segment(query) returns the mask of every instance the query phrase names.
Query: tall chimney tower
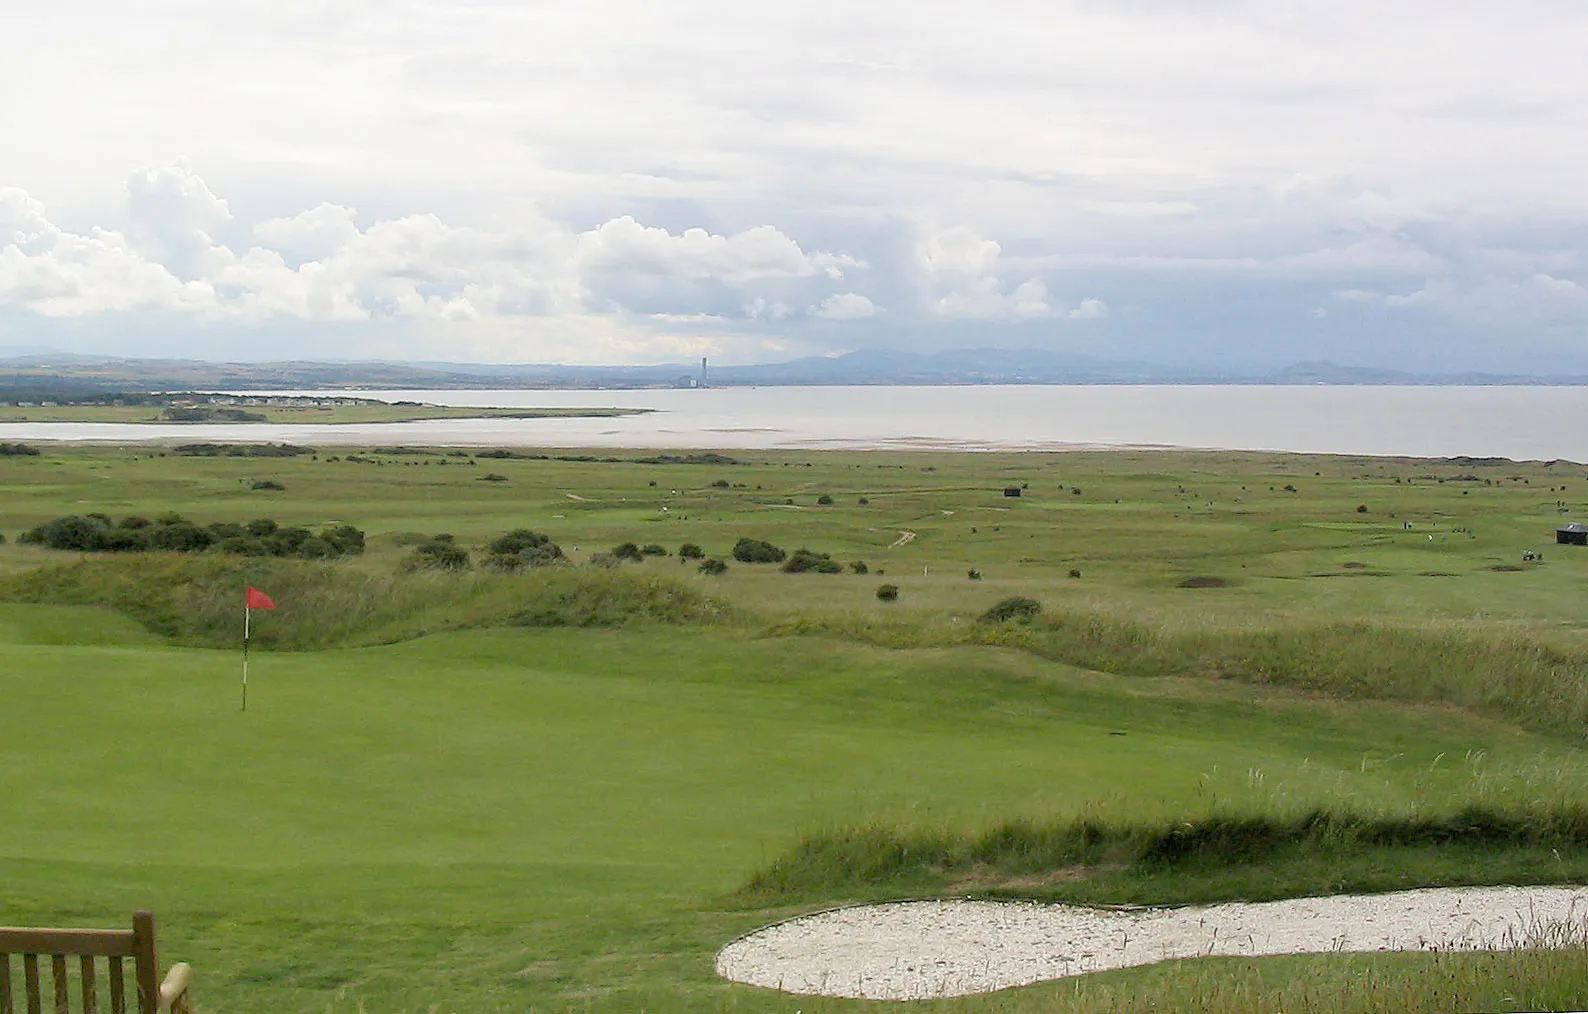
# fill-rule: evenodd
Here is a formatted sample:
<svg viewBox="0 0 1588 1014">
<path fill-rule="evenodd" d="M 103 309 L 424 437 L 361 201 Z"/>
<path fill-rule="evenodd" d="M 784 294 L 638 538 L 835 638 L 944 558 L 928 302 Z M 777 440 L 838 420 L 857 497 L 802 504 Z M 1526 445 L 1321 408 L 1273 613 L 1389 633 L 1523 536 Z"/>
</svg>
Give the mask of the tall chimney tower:
<svg viewBox="0 0 1588 1014">
<path fill-rule="evenodd" d="M 708 387 L 707 380 L 707 357 L 702 357 L 701 362 L 701 371 L 699 385 L 702 389 Z"/>
</svg>

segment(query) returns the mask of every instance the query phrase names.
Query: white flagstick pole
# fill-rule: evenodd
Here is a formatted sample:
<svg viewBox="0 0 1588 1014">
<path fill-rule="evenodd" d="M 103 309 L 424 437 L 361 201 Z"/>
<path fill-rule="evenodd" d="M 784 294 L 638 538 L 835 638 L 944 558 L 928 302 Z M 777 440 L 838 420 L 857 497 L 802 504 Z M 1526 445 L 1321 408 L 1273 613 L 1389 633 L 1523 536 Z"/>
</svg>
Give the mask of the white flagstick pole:
<svg viewBox="0 0 1588 1014">
<path fill-rule="evenodd" d="M 241 692 L 242 696 L 242 711 L 246 713 L 247 705 L 247 686 L 249 641 L 251 614 L 251 608 L 245 599 L 245 630 L 243 650 L 243 662 Z"/>
</svg>

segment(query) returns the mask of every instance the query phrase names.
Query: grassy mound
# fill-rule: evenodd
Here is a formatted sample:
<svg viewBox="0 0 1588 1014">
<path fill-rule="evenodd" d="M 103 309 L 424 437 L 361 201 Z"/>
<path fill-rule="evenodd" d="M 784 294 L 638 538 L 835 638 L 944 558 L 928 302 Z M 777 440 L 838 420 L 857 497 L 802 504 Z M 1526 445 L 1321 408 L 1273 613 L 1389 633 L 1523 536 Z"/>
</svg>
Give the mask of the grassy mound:
<svg viewBox="0 0 1588 1014">
<path fill-rule="evenodd" d="M 1167 629 L 1091 611 L 1046 612 L 1024 624 L 953 624 L 912 617 L 885 618 L 810 616 L 777 625 L 774 632 L 785 634 L 828 634 L 896 648 L 977 644 L 1011 647 L 1086 669 L 1132 676 L 1196 676 L 1294 687 L 1350 699 L 1378 699 L 1454 706 L 1537 730 L 1576 735 L 1588 734 L 1588 652 L 1566 648 L 1504 627 L 1391 625 L 1362 620 L 1325 623 L 1294 622 L 1250 629 L 1217 628 Z"/>
<path fill-rule="evenodd" d="M 394 642 L 446 630 L 498 626 L 615 626 L 630 623 L 700 623 L 725 615 L 725 608 L 682 584 L 667 579 L 616 571 L 552 568 L 522 573 L 422 571 L 402 574 L 351 563 L 147 553 L 46 567 L 0 579 L 0 598 L 31 603 L 105 606 L 131 617 L 150 630 L 176 642 L 196 646 L 233 646 L 241 637 L 243 588 L 249 584 L 266 590 L 280 606 L 274 613 L 256 615 L 252 636 L 259 646 L 305 649 Z"/>
<path fill-rule="evenodd" d="M 1215 813 L 1186 820 L 1130 822 L 1085 818 L 1059 823 L 1008 822 L 977 833 L 870 825 L 848 827 L 805 836 L 790 853 L 759 870 L 740 891 L 743 897 L 764 903 L 885 893 L 942 892 L 1130 903 L 1213 901 L 1388 890 L 1407 887 L 1576 880 L 1588 873 L 1588 808 L 1566 807 L 1506 810 L 1472 806 L 1447 814 L 1374 815 L 1319 809 L 1292 815 Z"/>
</svg>

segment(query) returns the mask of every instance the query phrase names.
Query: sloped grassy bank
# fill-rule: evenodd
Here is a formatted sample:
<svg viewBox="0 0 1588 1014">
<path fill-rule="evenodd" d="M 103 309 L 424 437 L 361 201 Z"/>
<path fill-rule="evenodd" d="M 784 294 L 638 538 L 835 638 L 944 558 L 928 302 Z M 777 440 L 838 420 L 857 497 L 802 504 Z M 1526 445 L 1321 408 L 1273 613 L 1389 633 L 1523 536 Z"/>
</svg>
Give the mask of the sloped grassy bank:
<svg viewBox="0 0 1588 1014">
<path fill-rule="evenodd" d="M 755 872 L 738 894 L 747 903 L 769 904 L 838 897 L 873 898 L 946 893 L 1118 904 L 1169 904 L 1385 891 L 1412 887 L 1515 883 L 1583 882 L 1588 876 L 1588 807 L 1521 805 L 1513 808 L 1469 807 L 1448 813 L 1370 814 L 1324 809 L 1295 813 L 1212 813 L 1183 820 L 1138 822 L 1083 819 L 1052 823 L 1008 822 L 978 832 L 871 825 L 838 828 L 804 836 L 792 850 Z"/>
<path fill-rule="evenodd" d="M 1309 623 L 1302 621 L 1245 629 L 1159 627 L 1098 612 L 1067 611 L 989 622 L 929 614 L 813 615 L 772 622 L 704 594 L 686 582 L 633 570 L 563 566 L 508 573 L 487 569 L 465 572 L 397 570 L 368 560 L 326 561 L 144 553 L 90 558 L 0 577 L 0 599 L 37 603 L 99 605 L 123 612 L 159 635 L 193 646 L 231 646 L 238 640 L 241 591 L 246 583 L 268 589 L 281 607 L 253 631 L 259 647 L 306 649 L 394 642 L 447 630 L 499 626 L 611 626 L 652 622 L 686 624 L 736 620 L 770 636 L 823 635 L 896 649 L 980 645 L 1013 648 L 1090 670 L 1140 677 L 1191 676 L 1293 687 L 1337 697 L 1445 705 L 1554 734 L 1588 737 L 1588 652 L 1509 627 L 1482 625 L 1391 625 L 1364 620 Z"/>
<path fill-rule="evenodd" d="M 903 617 L 878 620 L 815 616 L 777 624 L 773 632 L 789 635 L 821 633 L 889 647 L 917 647 L 928 644 L 986 644 L 1020 649 L 1085 669 L 1142 677 L 1195 676 L 1291 687 L 1338 697 L 1453 706 L 1535 730 L 1588 737 L 1588 652 L 1548 642 L 1535 635 L 1500 626 L 1393 625 L 1361 620 L 1310 624 L 1301 621 L 1250 629 L 1167 629 L 1099 613 L 1075 611 L 1001 623 L 913 621 Z"/>
<path fill-rule="evenodd" d="M 510 626 L 613 626 L 642 622 L 703 623 L 725 616 L 727 609 L 679 582 L 618 570 L 546 568 L 518 574 L 490 572 L 399 572 L 372 564 L 149 553 L 48 566 L 0 579 L 0 598 L 20 602 L 105 606 L 128 615 L 152 631 L 181 644 L 204 647 L 234 647 L 241 638 L 243 590 L 246 584 L 267 589 L 279 606 L 273 614 L 257 617 L 251 635 L 256 646 L 298 650 L 390 643 L 455 629 Z"/>
</svg>

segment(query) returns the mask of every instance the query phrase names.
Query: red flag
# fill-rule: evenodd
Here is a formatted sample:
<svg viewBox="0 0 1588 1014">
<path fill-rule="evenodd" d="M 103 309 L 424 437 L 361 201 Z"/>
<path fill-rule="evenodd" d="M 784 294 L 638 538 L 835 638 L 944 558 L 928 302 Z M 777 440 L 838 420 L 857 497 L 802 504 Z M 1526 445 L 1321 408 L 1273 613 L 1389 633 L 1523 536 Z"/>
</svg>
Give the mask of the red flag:
<svg viewBox="0 0 1588 1014">
<path fill-rule="evenodd" d="M 276 604 L 269 596 L 255 588 L 248 586 L 246 592 L 246 606 L 250 609 L 256 609 L 273 610 L 277 608 Z"/>
</svg>

